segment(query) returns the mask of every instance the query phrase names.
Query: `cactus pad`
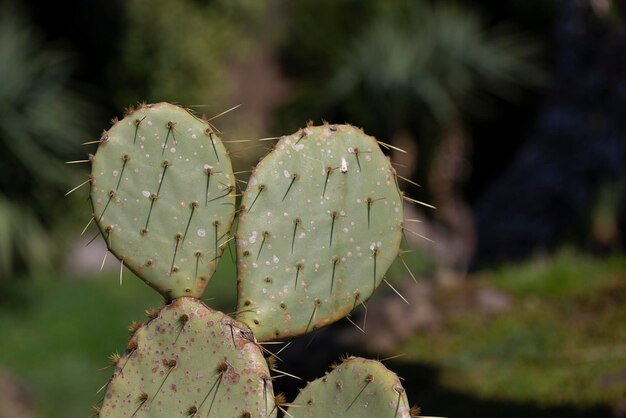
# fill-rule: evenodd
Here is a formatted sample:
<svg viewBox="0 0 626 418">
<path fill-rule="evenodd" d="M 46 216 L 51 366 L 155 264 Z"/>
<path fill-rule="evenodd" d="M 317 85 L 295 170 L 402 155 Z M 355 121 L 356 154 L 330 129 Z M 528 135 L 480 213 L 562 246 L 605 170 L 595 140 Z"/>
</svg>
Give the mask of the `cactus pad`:
<svg viewBox="0 0 626 418">
<path fill-rule="evenodd" d="M 260 341 L 299 335 L 341 319 L 352 309 L 370 296 L 397 255 L 402 235 L 402 196 L 397 186 L 395 173 L 387 157 L 383 154 L 374 138 L 349 125 L 326 125 L 315 127 L 308 127 L 280 140 L 273 151 L 259 163 L 251 177 L 243 198 L 237 234 L 239 311 L 238 319 L 248 324 Z"/>
<path fill-rule="evenodd" d="M 99 417 L 139 417 L 254 418 L 275 417 L 274 399 L 268 367 L 259 347 L 246 326 L 217 311 L 212 310 L 196 299 L 183 297 L 175 300 L 161 310 L 157 317 L 136 330 L 129 343 L 127 353 L 116 361 L 116 369 L 108 385 Z"/>
<path fill-rule="evenodd" d="M 223 251 L 234 215 L 235 191 L 231 162 L 224 147 L 208 123 L 199 119 L 184 109 L 167 103 L 141 106 L 104 133 L 96 154 L 92 159 L 92 178 L 91 199 L 94 217 L 111 251 L 129 268 L 168 299 L 183 296 L 200 297 Z"/>
<path fill-rule="evenodd" d="M 288 412 L 295 418 L 314 418 L 327 417 L 332 415 L 344 418 L 411 418 L 410 410 L 406 394 L 397 375 L 389 370 L 380 362 L 361 358 L 351 357 L 346 360 L 327 375 L 310 383 L 302 390 L 293 403 L 294 407 L 290 408 Z"/>
</svg>

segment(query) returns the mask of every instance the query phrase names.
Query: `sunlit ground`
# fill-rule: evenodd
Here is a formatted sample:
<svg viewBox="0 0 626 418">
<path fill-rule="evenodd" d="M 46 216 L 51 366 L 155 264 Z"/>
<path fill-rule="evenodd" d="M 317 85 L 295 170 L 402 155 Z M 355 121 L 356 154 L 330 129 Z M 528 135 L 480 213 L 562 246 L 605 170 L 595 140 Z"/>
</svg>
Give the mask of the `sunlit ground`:
<svg viewBox="0 0 626 418">
<path fill-rule="evenodd" d="M 446 307 L 447 313 L 441 326 L 436 331 L 418 334 L 399 351 L 407 353 L 403 361 L 418 361 L 436 365 L 440 368 L 439 385 L 480 398 L 535 403 L 542 407 L 570 404 L 584 409 L 602 404 L 616 407 L 626 401 L 626 260 L 623 256 L 599 259 L 570 251 L 564 251 L 551 258 L 545 258 L 481 273 L 458 288 L 438 293 L 436 304 Z M 459 306 L 474 287 L 496 287 L 510 297 L 510 305 L 506 312 L 493 315 Z M 459 307 L 455 312 L 449 308 L 455 305 Z"/>
<path fill-rule="evenodd" d="M 562 405 L 585 408 L 601 405 L 612 408 L 624 401 L 626 381 L 626 306 L 623 302 L 626 292 L 626 257 L 612 257 L 599 259 L 569 251 L 563 251 L 552 258 L 544 258 L 479 273 L 458 288 L 438 291 L 436 305 L 446 312 L 439 327 L 431 332 L 421 333 L 396 351 L 407 354 L 394 364 L 401 368 L 408 390 L 424 377 L 422 365 L 429 364 L 438 369 L 437 387 L 472 397 L 480 411 L 480 402 L 501 401 L 531 403 L 539 408 Z M 95 394 L 111 374 L 111 368 L 103 369 L 111 352 L 123 352 L 128 338 L 127 324 L 145 317 L 145 309 L 160 306 L 161 298 L 128 272 L 121 288 L 116 275 L 99 278 L 67 279 L 61 277 L 27 278 L 12 283 L 0 301 L 0 352 L 4 365 L 34 390 L 43 416 L 55 418 L 87 417 L 91 404 L 97 404 L 103 393 Z M 209 305 L 227 312 L 233 311 L 235 306 L 234 266 L 226 257 L 206 292 Z M 484 286 L 498 289 L 510 298 L 507 311 L 493 315 L 463 307 L 466 296 L 475 288 Z M 454 405 L 434 402 L 427 413 L 455 415 Z"/>
</svg>

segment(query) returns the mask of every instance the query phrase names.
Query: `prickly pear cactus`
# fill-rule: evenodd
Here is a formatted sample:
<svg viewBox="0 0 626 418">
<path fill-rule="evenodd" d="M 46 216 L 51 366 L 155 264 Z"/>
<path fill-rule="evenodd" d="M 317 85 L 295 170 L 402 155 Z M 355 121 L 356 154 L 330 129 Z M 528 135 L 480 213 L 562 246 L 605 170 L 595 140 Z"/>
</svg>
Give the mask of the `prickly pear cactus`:
<svg viewBox="0 0 626 418">
<path fill-rule="evenodd" d="M 208 123 L 197 118 L 183 108 L 165 103 L 139 107 L 104 133 L 92 162 L 91 200 L 93 207 L 93 215 L 111 251 L 129 268 L 168 299 L 184 296 L 200 296 L 214 271 L 218 260 L 224 249 L 235 212 L 235 189 L 231 163 L 224 147 Z"/>
<path fill-rule="evenodd" d="M 258 418 L 275 417 L 274 399 L 268 366 L 249 329 L 244 325 L 219 312 L 212 310 L 195 298 L 179 298 L 161 310 L 157 317 L 136 330 L 129 343 L 127 353 L 116 361 L 116 369 L 107 386 L 104 402 L 99 413 L 99 417 L 137 417 Z"/>
<path fill-rule="evenodd" d="M 309 383 L 300 393 L 293 403 L 294 407 L 288 409 L 293 418 L 316 418 L 327 417 L 332 415 L 344 418 L 361 418 L 365 417 L 388 418 L 412 418 L 406 394 L 397 375 L 389 370 L 381 363 L 377 361 L 354 357 L 350 357 L 325 376 Z"/>
<path fill-rule="evenodd" d="M 349 125 L 310 126 L 280 140 L 273 151 L 256 166 L 242 200 L 237 236 L 238 280 L 238 320 L 206 307 L 199 299 L 228 241 L 235 210 L 235 180 L 228 154 L 211 126 L 178 106 L 162 103 L 138 107 L 102 135 L 97 153 L 89 158 L 92 164 L 90 196 L 95 220 L 110 250 L 135 273 L 171 301 L 158 312 L 150 312 L 148 324 L 132 324 L 133 335 L 123 356 L 112 356 L 116 368 L 107 385 L 102 407 L 95 410 L 100 417 L 123 417 L 272 418 L 288 404 L 281 396 L 274 397 L 270 372 L 257 341 L 301 335 L 342 318 L 370 296 L 397 255 L 402 234 L 402 195 L 397 186 L 395 172 L 374 138 Z M 324 377 L 308 384 L 285 414 L 293 418 L 323 418 L 333 415 L 342 417 L 410 418 L 412 414 L 398 377 L 378 362 L 350 357 Z"/>
<path fill-rule="evenodd" d="M 387 157 L 383 154 L 374 138 L 349 125 L 325 125 L 306 128 L 280 140 L 273 151 L 258 164 L 251 177 L 243 197 L 237 233 L 239 309 L 241 313 L 238 319 L 248 324 L 260 341 L 299 335 L 341 319 L 352 309 L 370 296 L 397 255 L 402 234 L 402 197 L 398 189 L 394 172 Z"/>
</svg>

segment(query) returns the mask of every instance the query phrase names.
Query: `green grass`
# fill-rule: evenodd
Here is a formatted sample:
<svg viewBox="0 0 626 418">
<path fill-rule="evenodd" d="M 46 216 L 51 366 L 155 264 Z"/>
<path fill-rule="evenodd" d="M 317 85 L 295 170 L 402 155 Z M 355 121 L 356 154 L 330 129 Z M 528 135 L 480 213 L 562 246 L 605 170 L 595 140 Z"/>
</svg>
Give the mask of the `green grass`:
<svg viewBox="0 0 626 418">
<path fill-rule="evenodd" d="M 515 295 L 526 296 L 534 295 L 544 297 L 575 297 L 592 294 L 606 286 L 606 281 L 612 278 L 624 278 L 626 271 L 626 257 L 620 256 L 615 256 L 603 258 L 596 258 L 576 252 L 570 249 L 563 249 L 551 257 L 543 256 L 526 263 L 506 265 L 486 274 L 495 285 Z"/>
<path fill-rule="evenodd" d="M 545 406 L 564 404 L 586 407 L 596 404 L 615 405 L 625 398 L 626 381 L 626 257 L 595 258 L 570 251 L 563 251 L 550 258 L 544 258 L 517 265 L 511 265 L 480 274 L 455 292 L 464 292 L 471 286 L 499 288 L 511 297 L 511 305 L 509 311 L 496 315 L 482 314 L 474 310 L 461 310 L 446 317 L 442 328 L 435 332 L 416 336 L 402 350 L 410 354 L 406 361 L 428 362 L 441 368 L 441 385 L 483 398 L 512 400 L 518 402 L 531 402 Z M 454 299 L 445 294 L 438 296 L 443 303 Z"/>
<path fill-rule="evenodd" d="M 69 278 L 59 276 L 17 279 L 3 283 L 0 290 L 0 367 L 6 368 L 25 382 L 34 391 L 43 417 L 56 418 L 86 418 L 90 413 L 91 406 L 99 403 L 103 393 L 96 394 L 110 376 L 112 369 L 107 367 L 109 354 L 124 352 L 129 336 L 128 326 L 132 321 L 145 321 L 145 310 L 162 305 L 162 297 L 125 269 L 123 287 L 119 287 L 119 278 L 116 273 L 105 276 Z M 236 284 L 235 267 L 227 253 L 220 263 L 218 271 L 210 281 L 205 292 L 205 300 L 209 306 L 224 312 L 233 312 L 236 308 Z M 425 264 L 423 258 L 414 256 L 406 260 L 416 272 Z M 403 265 L 397 262 L 390 271 L 390 277 L 405 274 Z"/>
<path fill-rule="evenodd" d="M 121 288 L 117 276 L 88 278 L 71 280 L 55 277 L 14 281 L 0 290 L 0 364 L 22 379 L 35 391 L 43 417 L 58 418 L 88 417 L 92 404 L 97 404 L 103 394 L 96 395 L 96 391 L 106 382 L 112 372 L 112 368 L 100 369 L 108 365 L 107 357 L 115 351 L 122 352 L 125 348 L 129 335 L 127 327 L 131 322 L 145 319 L 144 309 L 159 307 L 163 298 L 127 271 Z M 209 306 L 228 312 L 234 310 L 236 282 L 232 263 L 225 259 L 220 265 L 219 273 L 211 280 L 205 294 L 208 298 L 219 297 L 208 301 Z"/>
<path fill-rule="evenodd" d="M 432 364 L 441 370 L 438 385 L 481 399 L 497 399 L 545 405 L 575 404 L 582 407 L 599 403 L 613 405 L 624 397 L 626 365 L 626 257 L 595 258 L 571 251 L 562 251 L 553 256 L 482 272 L 455 289 L 444 289 L 437 292 L 436 303 L 444 312 L 442 326 L 434 331 L 419 334 L 397 352 L 408 353 L 398 361 Z M 101 400 L 96 392 L 110 376 L 111 369 L 99 370 L 108 364 L 107 357 L 115 351 L 122 352 L 128 339 L 127 327 L 131 322 L 145 318 L 144 310 L 162 304 L 159 295 L 129 273 L 125 273 L 124 285 L 120 288 L 116 274 L 108 277 L 73 279 L 54 277 L 14 281 L 0 289 L 0 366 L 7 368 L 22 379 L 36 392 L 43 418 L 84 418 L 89 415 L 90 406 Z M 226 256 L 205 293 L 209 306 L 228 312 L 235 310 L 236 283 L 233 263 Z M 497 315 L 491 315 L 456 305 L 459 296 L 467 302 L 472 291 L 482 287 L 497 288 L 511 297 L 510 310 Z M 417 255 L 407 255 L 407 261 L 414 271 L 431 269 Z M 389 273 L 390 278 L 404 274 L 402 263 L 396 263 Z M 409 382 L 415 376 L 404 376 Z"/>
</svg>

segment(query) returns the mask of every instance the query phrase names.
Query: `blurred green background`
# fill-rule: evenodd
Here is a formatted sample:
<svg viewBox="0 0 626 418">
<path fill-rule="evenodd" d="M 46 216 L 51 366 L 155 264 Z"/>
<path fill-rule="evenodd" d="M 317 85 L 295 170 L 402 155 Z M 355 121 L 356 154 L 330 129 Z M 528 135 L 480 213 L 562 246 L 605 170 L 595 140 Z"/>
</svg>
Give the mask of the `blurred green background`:
<svg viewBox="0 0 626 418">
<path fill-rule="evenodd" d="M 308 378 L 320 375 L 342 350 L 382 358 L 403 354 L 385 363 L 403 376 L 410 398 L 428 415 L 455 417 L 626 417 L 626 7 L 618 0 L 170 0 L 70 0 L 60 3 L 0 0 L 0 417 L 87 417 L 103 395 L 96 393 L 109 377 L 108 354 L 125 350 L 128 325 L 162 303 L 159 296 L 125 270 L 123 287 L 118 285 L 119 263 L 111 256 L 100 270 L 106 247 L 92 224 L 81 234 L 90 216 L 86 186 L 65 197 L 66 192 L 87 179 L 88 165 L 63 163 L 84 158 L 96 148 L 80 144 L 95 140 L 125 108 L 140 102 L 173 101 L 210 117 L 236 105 L 242 106 L 215 120 L 227 141 L 278 136 L 296 131 L 309 121 L 349 122 L 409 153 L 390 152 L 408 195 L 436 205 L 435 211 L 408 204 L 406 217 L 423 221 L 409 226 L 432 242 L 408 233 L 404 245 L 408 252 L 392 267 L 388 277 L 412 304 L 406 305 L 388 289 L 381 289 L 368 304 L 367 336 L 343 321 L 322 331 L 319 337 L 302 337 L 307 351 L 286 350 L 285 369 Z M 207 303 L 226 312 L 235 310 L 235 269 L 232 260 L 224 258 L 206 293 Z M 228 143 L 237 172 L 248 170 L 266 151 L 270 143 Z M 288 382 L 280 389 L 294 394 L 301 383 Z M 360 308 L 352 319 L 365 322 L 365 309 Z M 288 357 L 310 359 L 305 368 Z M 335 342 L 316 347 L 313 340 Z"/>
</svg>

